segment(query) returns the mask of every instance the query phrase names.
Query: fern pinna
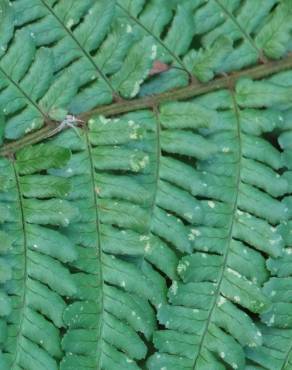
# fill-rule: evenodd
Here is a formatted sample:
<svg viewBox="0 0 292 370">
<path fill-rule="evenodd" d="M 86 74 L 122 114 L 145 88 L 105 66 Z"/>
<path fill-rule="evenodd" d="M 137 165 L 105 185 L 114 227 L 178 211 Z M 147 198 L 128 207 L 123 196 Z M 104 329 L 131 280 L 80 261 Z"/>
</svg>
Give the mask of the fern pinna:
<svg viewBox="0 0 292 370">
<path fill-rule="evenodd" d="M 292 57 L 292 0 L 84 0 L 0 0 L 0 368 L 4 370 L 136 370 L 140 369 L 157 370 L 292 370 L 292 318 L 291 314 L 292 264 L 292 164 Z"/>
</svg>

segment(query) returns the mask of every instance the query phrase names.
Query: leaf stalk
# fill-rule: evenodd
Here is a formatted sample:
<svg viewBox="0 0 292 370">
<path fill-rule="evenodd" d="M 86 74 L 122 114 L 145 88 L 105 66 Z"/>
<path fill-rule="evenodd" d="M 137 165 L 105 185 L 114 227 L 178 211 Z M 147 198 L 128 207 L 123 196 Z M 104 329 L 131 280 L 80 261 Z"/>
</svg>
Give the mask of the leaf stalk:
<svg viewBox="0 0 292 370">
<path fill-rule="evenodd" d="M 230 74 L 226 76 L 221 76 L 216 78 L 208 83 L 200 83 L 196 81 L 185 87 L 162 93 L 140 98 L 129 100 L 122 100 L 111 104 L 98 107 L 77 117 L 78 120 L 86 123 L 92 117 L 98 115 L 102 115 L 106 117 L 143 109 L 152 108 L 158 106 L 162 103 L 175 100 L 178 101 L 189 99 L 215 91 L 228 88 L 235 85 L 236 81 L 244 76 L 254 80 L 258 80 L 279 72 L 292 69 L 292 53 L 289 53 L 286 57 L 278 61 L 271 61 L 236 72 Z M 55 130 L 60 124 L 60 122 L 54 121 L 48 121 L 46 126 L 37 131 L 27 135 L 23 138 L 3 145 L 0 149 L 0 156 L 9 156 L 25 146 L 34 144 L 40 142 L 46 138 L 52 136 L 59 131 Z"/>
</svg>

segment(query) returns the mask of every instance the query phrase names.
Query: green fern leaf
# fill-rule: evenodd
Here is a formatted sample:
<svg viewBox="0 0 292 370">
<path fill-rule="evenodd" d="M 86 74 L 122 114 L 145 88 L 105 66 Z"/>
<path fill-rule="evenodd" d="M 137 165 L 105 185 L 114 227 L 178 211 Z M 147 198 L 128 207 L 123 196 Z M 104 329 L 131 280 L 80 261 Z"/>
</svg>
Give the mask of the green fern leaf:
<svg viewBox="0 0 292 370">
<path fill-rule="evenodd" d="M 176 187 L 170 190 L 170 185 L 161 187 L 163 195 L 158 192 L 157 205 L 178 215 L 188 226 L 184 225 L 185 241 L 190 246 L 184 250 L 194 251 L 188 256 L 183 256 L 178 265 L 178 273 L 182 281 L 174 281 L 168 295 L 170 304 L 159 308 L 158 318 L 167 330 L 157 332 L 153 339 L 160 352 L 149 359 L 149 369 L 165 367 L 169 369 L 182 368 L 214 369 L 221 368 L 218 358 L 233 368 L 244 368 L 244 353 L 238 344 L 251 347 L 261 345 L 261 335 L 247 315 L 239 310 L 240 306 L 253 312 L 264 312 L 269 306 L 268 299 L 261 292 L 261 285 L 267 277 L 264 260 L 259 252 L 263 251 L 276 257 L 281 254 L 284 243 L 278 232 L 270 227 L 269 223 L 276 224 L 287 218 L 285 202 L 280 202 L 273 198 L 286 193 L 288 183 L 274 172 L 272 158 L 278 158 L 277 168 L 281 166 L 280 154 L 266 141 L 260 137 L 260 132 L 255 137 L 242 122 L 242 115 L 248 113 L 259 131 L 262 111 L 248 110 L 255 105 L 242 100 L 243 92 L 239 92 L 233 97 L 234 109 L 228 112 L 212 111 L 216 119 L 209 120 L 207 128 L 198 128 L 200 137 L 207 142 L 189 151 L 188 142 L 194 133 L 189 132 L 187 136 L 180 135 L 180 140 L 172 140 L 172 147 L 163 146 L 163 131 L 161 136 L 163 153 L 173 153 L 193 157 L 196 161 L 196 168 L 201 172 L 195 177 L 191 177 L 192 169 L 188 164 L 189 182 L 205 179 L 198 189 L 191 188 L 186 179 L 176 179 L 172 176 L 167 177 L 167 181 L 173 181 Z M 178 127 L 188 127 L 188 121 L 180 118 L 180 112 L 185 112 L 185 103 L 177 103 L 177 121 L 179 126 L 175 126 L 175 116 L 172 114 L 171 129 L 163 127 L 166 132 Z M 184 203 L 185 193 L 176 185 L 185 186 L 195 195 L 204 198 L 196 204 L 190 199 Z M 261 99 L 261 105 L 271 106 L 278 97 L 273 99 L 268 97 Z M 261 180 L 250 175 L 249 171 L 262 173 Z M 257 259 L 258 263 L 250 263 L 246 269 L 246 258 Z M 268 185 L 268 178 L 278 179 L 272 185 Z M 181 172 L 178 162 L 176 174 Z M 208 152 L 210 144 L 215 148 Z M 217 98 L 210 96 L 208 102 Z M 176 198 L 167 198 L 168 193 Z M 191 120 L 193 107 L 189 112 Z M 192 128 L 197 124 L 192 120 Z M 269 87 L 269 82 L 262 82 Z M 182 171 L 187 165 L 182 164 Z M 223 129 L 220 122 L 224 122 Z M 258 151 L 254 149 L 258 144 Z M 278 181 L 282 187 L 277 186 Z M 258 83 L 254 83 L 256 89 Z"/>
<path fill-rule="evenodd" d="M 269 328 L 264 326 L 259 328 L 263 334 L 263 346 L 255 350 L 251 349 L 247 349 L 247 356 L 250 360 L 252 365 L 246 367 L 250 370 L 257 369 L 270 369 L 268 370 L 289 369 L 291 366 L 291 330 L 286 328 L 286 330 L 274 328 Z M 256 366 L 255 364 L 260 365 Z"/>
<path fill-rule="evenodd" d="M 282 255 L 276 258 L 269 258 L 267 262 L 267 266 L 270 272 L 271 276 L 264 286 L 264 290 L 270 298 L 272 304 L 269 310 L 261 315 L 261 319 L 266 326 L 262 325 L 263 337 L 263 348 L 251 349 L 247 351 L 247 357 L 254 363 L 264 366 L 265 369 L 289 369 L 291 366 L 291 328 L 292 324 L 291 317 L 291 299 L 289 293 L 291 286 L 291 248 L 292 244 L 291 235 L 291 218 L 290 207 L 291 197 L 287 196 L 283 201 L 287 206 L 286 210 L 289 215 L 289 220 L 278 227 L 278 230 L 285 243 L 285 247 Z M 280 135 L 278 140 L 280 145 L 283 150 L 282 154 L 283 164 L 287 166 L 288 162 L 285 160 L 291 151 L 291 142 L 289 138 L 291 130 L 289 119 L 281 127 L 283 132 Z M 290 171 L 286 171 L 283 176 L 289 185 L 288 193 L 291 193 L 290 184 Z M 289 112 L 286 117 L 289 118 Z"/>
<path fill-rule="evenodd" d="M 68 354 L 61 363 L 61 369 L 71 369 L 76 363 L 85 369 L 94 366 L 111 369 L 115 366 L 123 368 L 138 368 L 134 361 L 144 358 L 147 352 L 146 342 L 150 339 L 155 327 L 154 312 L 148 301 L 157 307 L 165 300 L 165 282 L 151 266 L 152 265 L 174 278 L 177 259 L 174 253 L 168 246 L 153 235 L 149 235 L 150 220 L 154 201 L 152 191 L 154 187 L 156 169 L 155 160 L 156 149 L 155 138 L 156 123 L 153 115 L 147 111 L 126 115 L 117 120 L 107 120 L 103 117 L 92 118 L 89 123 L 89 131 L 84 133 L 78 147 L 75 136 L 69 131 L 55 139 L 55 144 L 65 146 L 73 150 L 73 155 L 66 168 L 54 171 L 55 175 L 69 178 L 72 186 L 68 198 L 80 208 L 82 219 L 67 228 L 68 235 L 77 245 L 79 255 L 73 266 L 78 271 L 75 276 L 78 288 L 77 301 L 66 309 L 64 317 L 69 329 L 63 340 L 63 348 Z M 94 325 L 90 316 L 92 312 L 96 312 Z M 144 338 L 143 342 L 136 333 L 141 333 Z M 116 133 L 113 137 L 110 133 L 111 129 Z M 78 190 L 82 183 L 82 191 Z M 164 263 L 160 260 L 163 255 Z M 96 226 L 96 217 L 99 221 Z"/>
<path fill-rule="evenodd" d="M 54 225 L 67 224 L 75 218 L 79 216 L 73 206 L 65 200 L 54 198 L 58 191 L 46 193 L 46 198 L 52 197 L 44 201 L 35 198 L 39 196 L 38 188 L 35 193 L 31 187 L 28 192 L 22 189 L 27 178 L 32 179 L 36 171 L 46 171 L 50 166 L 57 167 L 62 166 L 70 158 L 70 152 L 65 149 L 41 143 L 40 146 L 28 147 L 19 152 L 15 163 L 1 159 L 1 173 L 9 179 L 9 184 L 1 194 L 1 204 L 4 210 L 1 228 L 1 257 L 0 261 L 1 271 L 0 278 L 2 287 L 1 296 L 1 314 L 6 320 L 6 332 L 1 359 L 2 369 L 12 369 L 20 367 L 32 369 L 58 368 L 56 360 L 61 357 L 60 337 L 59 328 L 64 326 L 62 315 L 66 304 L 63 297 L 75 295 L 76 287 L 68 268 L 61 262 L 71 261 L 76 258 L 76 253 L 72 245 L 66 237 L 57 231 L 50 230 L 46 225 Z M 48 183 L 54 184 L 49 175 L 41 175 L 50 179 Z M 62 246 L 62 250 L 56 247 L 60 242 Z"/>
<path fill-rule="evenodd" d="M 72 0 L 0 0 L 0 368 L 4 370 L 90 370 L 218 370 L 231 369 L 248 370 L 291 369 L 291 270 L 292 169 L 291 38 L 292 0 L 179 0 L 86 0 L 77 2 Z"/>
</svg>

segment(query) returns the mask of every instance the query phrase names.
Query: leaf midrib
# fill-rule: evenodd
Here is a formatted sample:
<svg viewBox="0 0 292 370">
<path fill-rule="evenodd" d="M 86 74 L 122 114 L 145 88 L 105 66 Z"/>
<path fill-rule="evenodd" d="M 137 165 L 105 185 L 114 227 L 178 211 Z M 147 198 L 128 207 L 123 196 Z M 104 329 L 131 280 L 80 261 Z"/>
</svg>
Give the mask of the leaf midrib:
<svg viewBox="0 0 292 370">
<path fill-rule="evenodd" d="M 28 250 L 27 235 L 25 217 L 24 211 L 23 198 L 22 196 L 20 182 L 15 162 L 12 162 L 11 166 L 12 165 L 16 183 L 16 187 L 18 195 L 18 201 L 20 209 L 20 214 L 21 222 L 23 237 L 23 255 L 24 275 L 23 284 L 22 303 L 19 324 L 19 328 L 16 336 L 16 340 L 15 353 L 13 361 L 11 365 L 11 370 L 13 370 L 17 364 L 19 351 L 17 349 L 21 346 L 20 342 L 20 338 L 22 335 L 22 328 L 25 316 L 24 311 L 26 306 L 27 306 L 26 302 L 27 290 L 28 275 L 27 266 L 27 252 Z"/>
<path fill-rule="evenodd" d="M 152 36 L 157 42 L 161 46 L 165 49 L 174 60 L 180 65 L 184 72 L 185 72 L 190 76 L 188 77 L 192 77 L 192 76 L 190 72 L 184 64 L 182 60 L 157 36 L 146 27 L 143 23 L 139 21 L 139 19 L 133 16 L 128 10 L 124 8 L 121 4 L 117 3 L 117 5 L 120 9 L 126 13 L 129 18 L 133 20 L 136 24 L 143 28 L 145 32 Z"/>
<path fill-rule="evenodd" d="M 86 128 L 85 135 L 86 143 L 90 167 L 90 173 L 92 192 L 95 214 L 95 221 L 96 227 L 97 243 L 96 248 L 98 249 L 99 271 L 98 276 L 100 280 L 99 282 L 101 287 L 100 291 L 101 303 L 100 320 L 99 331 L 98 336 L 99 340 L 97 343 L 97 355 L 96 353 L 97 361 L 97 370 L 101 369 L 102 351 L 103 336 L 104 316 L 105 309 L 104 300 L 104 287 L 103 270 L 102 268 L 103 264 L 102 259 L 101 238 L 100 223 L 98 207 L 96 194 L 95 189 L 95 170 L 92 157 L 92 149 L 87 129 Z"/>
<path fill-rule="evenodd" d="M 247 40 L 253 49 L 257 52 L 258 56 L 260 59 L 264 59 L 261 51 L 257 46 L 254 41 L 251 37 L 243 28 L 236 18 L 225 6 L 221 4 L 220 0 L 215 0 L 215 1 L 225 14 L 228 18 L 238 29 L 243 36 L 243 38 Z"/>
<path fill-rule="evenodd" d="M 285 370 L 285 369 L 289 370 L 288 365 L 289 367 L 289 363 L 290 357 L 292 353 L 292 342 L 288 349 L 285 355 L 284 362 L 283 360 L 283 365 L 280 370 Z"/>
<path fill-rule="evenodd" d="M 218 299 L 221 293 L 221 286 L 224 276 L 227 265 L 228 257 L 230 249 L 231 242 L 233 237 L 233 229 L 238 202 L 239 191 L 241 179 L 241 167 L 242 151 L 241 134 L 239 113 L 239 109 L 237 105 L 235 96 L 234 91 L 230 90 L 234 107 L 234 111 L 236 119 L 237 126 L 236 127 L 238 142 L 238 153 L 239 157 L 238 166 L 238 170 L 236 176 L 236 189 L 235 187 L 236 194 L 233 207 L 232 214 L 232 219 L 228 235 L 227 245 L 225 251 L 223 258 L 223 263 L 219 277 L 218 283 L 214 294 L 214 298 L 206 323 L 204 331 L 202 335 L 197 354 L 193 365 L 192 370 L 196 369 L 197 362 L 200 357 L 202 348 L 203 348 L 206 336 L 208 332 L 214 310 L 217 304 Z"/>
<path fill-rule="evenodd" d="M 116 97 L 119 96 L 119 95 L 112 85 L 107 76 L 103 73 L 99 67 L 95 62 L 88 51 L 83 47 L 73 33 L 66 27 L 65 26 L 61 20 L 49 5 L 48 6 L 44 0 L 38 0 L 44 5 L 42 6 L 46 7 L 49 12 L 57 21 L 69 36 L 77 45 L 88 60 L 96 70 L 101 78 L 102 78 Z"/>
<path fill-rule="evenodd" d="M 158 108 L 154 106 L 154 113 L 156 128 L 156 155 L 157 157 L 155 173 L 155 187 L 150 210 L 150 218 L 149 233 L 148 231 L 149 235 L 151 231 L 151 225 L 156 204 L 156 200 L 158 191 L 158 186 L 160 178 L 160 173 L 161 155 L 162 157 L 161 150 L 161 144 L 160 140 L 161 128 L 159 119 L 159 115 Z"/>
<path fill-rule="evenodd" d="M 1 65 L 1 61 L 0 64 L 0 70 L 1 72 L 4 76 L 10 83 L 12 85 L 23 95 L 26 100 L 40 112 L 44 119 L 48 118 L 47 117 L 46 115 L 37 104 L 37 103 L 30 98 L 22 88 L 20 84 L 16 81 L 13 80 L 6 72 Z"/>
<path fill-rule="evenodd" d="M 162 103 L 175 100 L 179 101 L 192 98 L 227 88 L 241 78 L 246 77 L 251 79 L 258 80 L 269 76 L 292 68 L 292 52 L 288 56 L 278 61 L 272 61 L 235 72 L 230 75 L 216 78 L 210 82 L 204 84 L 196 82 L 191 84 L 186 87 L 176 89 L 158 94 L 130 100 L 126 100 L 108 105 L 104 105 L 82 114 L 78 117 L 85 125 L 92 116 L 101 115 L 107 117 L 120 114 L 147 108 L 151 108 Z M 0 146 L 0 157 L 9 155 L 14 153 L 21 148 L 25 146 L 37 143 L 57 133 L 56 128 L 61 123 L 54 121 L 48 121 L 47 126 L 20 139 Z"/>
</svg>

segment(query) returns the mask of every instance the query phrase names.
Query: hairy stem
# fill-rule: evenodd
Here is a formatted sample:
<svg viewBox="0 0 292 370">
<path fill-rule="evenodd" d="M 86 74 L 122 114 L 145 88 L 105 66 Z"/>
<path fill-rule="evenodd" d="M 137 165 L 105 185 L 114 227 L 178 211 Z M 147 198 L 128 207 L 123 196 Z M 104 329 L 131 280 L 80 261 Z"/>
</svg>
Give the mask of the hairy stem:
<svg viewBox="0 0 292 370">
<path fill-rule="evenodd" d="M 164 102 L 176 100 L 183 100 L 191 98 L 221 89 L 228 88 L 236 82 L 240 77 L 248 77 L 255 80 L 263 78 L 284 70 L 292 69 L 292 53 L 280 61 L 270 61 L 264 64 L 255 66 L 238 72 L 233 73 L 227 76 L 219 77 L 206 84 L 202 84 L 197 82 L 193 83 L 186 87 L 146 97 L 130 100 L 123 100 L 109 105 L 101 106 L 88 112 L 81 114 L 78 118 L 86 123 L 92 116 L 96 115 L 111 116 L 146 108 L 151 108 Z M 0 150 L 0 156 L 6 156 L 15 152 L 25 146 L 39 142 L 48 137 L 52 136 L 59 122 L 50 121 L 45 127 L 20 139 L 2 146 Z"/>
</svg>

